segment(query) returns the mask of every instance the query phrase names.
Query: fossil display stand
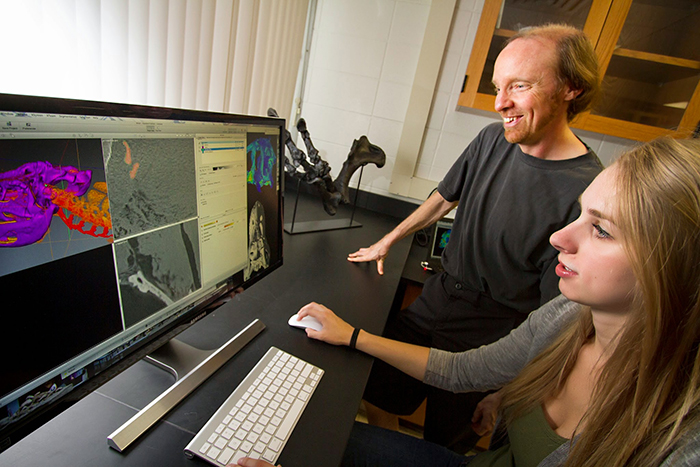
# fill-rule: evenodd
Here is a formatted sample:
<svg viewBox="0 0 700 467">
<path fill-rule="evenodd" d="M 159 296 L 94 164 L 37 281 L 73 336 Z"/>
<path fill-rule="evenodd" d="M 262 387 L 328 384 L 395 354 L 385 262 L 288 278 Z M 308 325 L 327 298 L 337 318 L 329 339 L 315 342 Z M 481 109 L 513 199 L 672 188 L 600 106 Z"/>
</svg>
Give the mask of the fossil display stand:
<svg viewBox="0 0 700 467">
<path fill-rule="evenodd" d="M 350 218 L 338 219 L 326 219 L 310 221 L 296 222 L 296 216 L 299 198 L 301 179 L 297 179 L 297 184 L 295 201 L 293 214 L 291 223 L 284 223 L 284 231 L 292 235 L 297 234 L 321 231 L 353 228 L 362 227 L 362 224 L 354 220 L 354 217 L 358 194 L 364 166 L 361 166 L 357 185 L 358 187 L 355 193 L 352 206 L 352 212 Z"/>
</svg>

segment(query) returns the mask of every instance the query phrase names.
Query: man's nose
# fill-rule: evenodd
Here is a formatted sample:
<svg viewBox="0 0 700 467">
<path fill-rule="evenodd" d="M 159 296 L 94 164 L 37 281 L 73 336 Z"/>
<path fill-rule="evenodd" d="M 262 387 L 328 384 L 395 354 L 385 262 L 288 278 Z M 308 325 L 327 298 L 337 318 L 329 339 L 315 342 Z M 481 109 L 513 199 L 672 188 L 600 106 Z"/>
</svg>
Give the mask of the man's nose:
<svg viewBox="0 0 700 467">
<path fill-rule="evenodd" d="M 505 91 L 502 90 L 497 92 L 496 96 L 495 105 L 495 111 L 500 112 L 503 110 L 510 108 L 512 105 L 511 101 L 508 95 Z"/>
</svg>

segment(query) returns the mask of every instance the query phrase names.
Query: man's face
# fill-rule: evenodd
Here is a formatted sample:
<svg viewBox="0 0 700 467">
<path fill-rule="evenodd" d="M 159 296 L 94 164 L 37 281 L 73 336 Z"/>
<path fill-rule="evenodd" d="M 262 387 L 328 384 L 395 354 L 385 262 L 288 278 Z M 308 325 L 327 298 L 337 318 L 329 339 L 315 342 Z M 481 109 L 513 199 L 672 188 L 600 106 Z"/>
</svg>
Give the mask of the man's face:
<svg viewBox="0 0 700 467">
<path fill-rule="evenodd" d="M 506 138 L 510 143 L 519 144 L 523 150 L 541 143 L 548 137 L 556 134 L 555 130 L 566 124 L 566 113 L 568 102 L 577 94 L 558 80 L 555 71 L 556 58 L 553 42 L 538 38 L 519 38 L 508 45 L 499 55 L 495 63 L 493 82 L 497 93 L 495 109 L 502 115 Z"/>
</svg>

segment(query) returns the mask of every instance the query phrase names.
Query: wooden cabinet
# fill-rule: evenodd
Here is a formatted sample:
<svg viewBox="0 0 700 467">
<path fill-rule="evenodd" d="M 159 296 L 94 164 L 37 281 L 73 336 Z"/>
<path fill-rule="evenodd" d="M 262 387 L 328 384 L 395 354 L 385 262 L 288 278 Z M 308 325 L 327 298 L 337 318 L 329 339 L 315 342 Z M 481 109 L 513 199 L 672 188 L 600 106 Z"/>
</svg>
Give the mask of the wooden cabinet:
<svg viewBox="0 0 700 467">
<path fill-rule="evenodd" d="M 678 137 L 689 136 L 697 132 L 700 119 L 700 0 L 537 0 L 486 0 L 467 69 L 464 88 L 457 103 L 462 107 L 493 111 L 495 96 L 491 82 L 494 62 L 505 40 L 521 27 L 556 22 L 563 22 L 581 29 L 591 38 L 601 65 L 603 95 L 593 110 L 579 116 L 571 125 L 576 128 L 642 141 L 666 134 Z"/>
</svg>

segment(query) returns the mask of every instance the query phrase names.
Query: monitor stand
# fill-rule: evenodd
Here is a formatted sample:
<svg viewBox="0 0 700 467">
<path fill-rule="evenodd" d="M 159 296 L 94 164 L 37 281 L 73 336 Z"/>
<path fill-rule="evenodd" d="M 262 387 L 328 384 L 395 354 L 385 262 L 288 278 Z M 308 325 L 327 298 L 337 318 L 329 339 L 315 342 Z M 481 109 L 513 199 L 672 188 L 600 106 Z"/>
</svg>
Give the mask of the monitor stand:
<svg viewBox="0 0 700 467">
<path fill-rule="evenodd" d="M 301 179 L 297 179 L 297 192 L 292 219 L 292 223 L 284 223 L 284 230 L 290 235 L 331 230 L 344 229 L 362 227 L 362 224 L 354 220 L 354 216 L 355 212 L 364 165 L 360 167 L 360 172 L 357 187 L 353 201 L 351 217 L 349 219 L 325 219 L 312 221 L 296 222 L 296 216 L 300 190 Z"/>
<path fill-rule="evenodd" d="M 177 338 L 173 338 L 157 349 L 142 359 L 170 373 L 178 381 L 217 350 L 204 350 L 190 345 L 181 341 Z"/>
<path fill-rule="evenodd" d="M 264 324 L 260 320 L 256 319 L 249 325 L 223 345 L 214 351 L 201 351 L 181 342 L 170 346 L 163 352 L 171 355 L 166 363 L 148 360 L 152 363 L 172 371 L 176 376 L 177 381 L 171 386 L 119 428 L 107 437 L 109 447 L 121 452 L 125 449 L 142 434 L 195 389 L 265 328 Z M 206 357 L 195 362 L 196 358 L 201 357 L 201 352 L 207 353 Z M 185 370 L 194 363 L 194 367 L 190 371 Z M 198 352 L 190 352 L 191 348 Z"/>
</svg>

